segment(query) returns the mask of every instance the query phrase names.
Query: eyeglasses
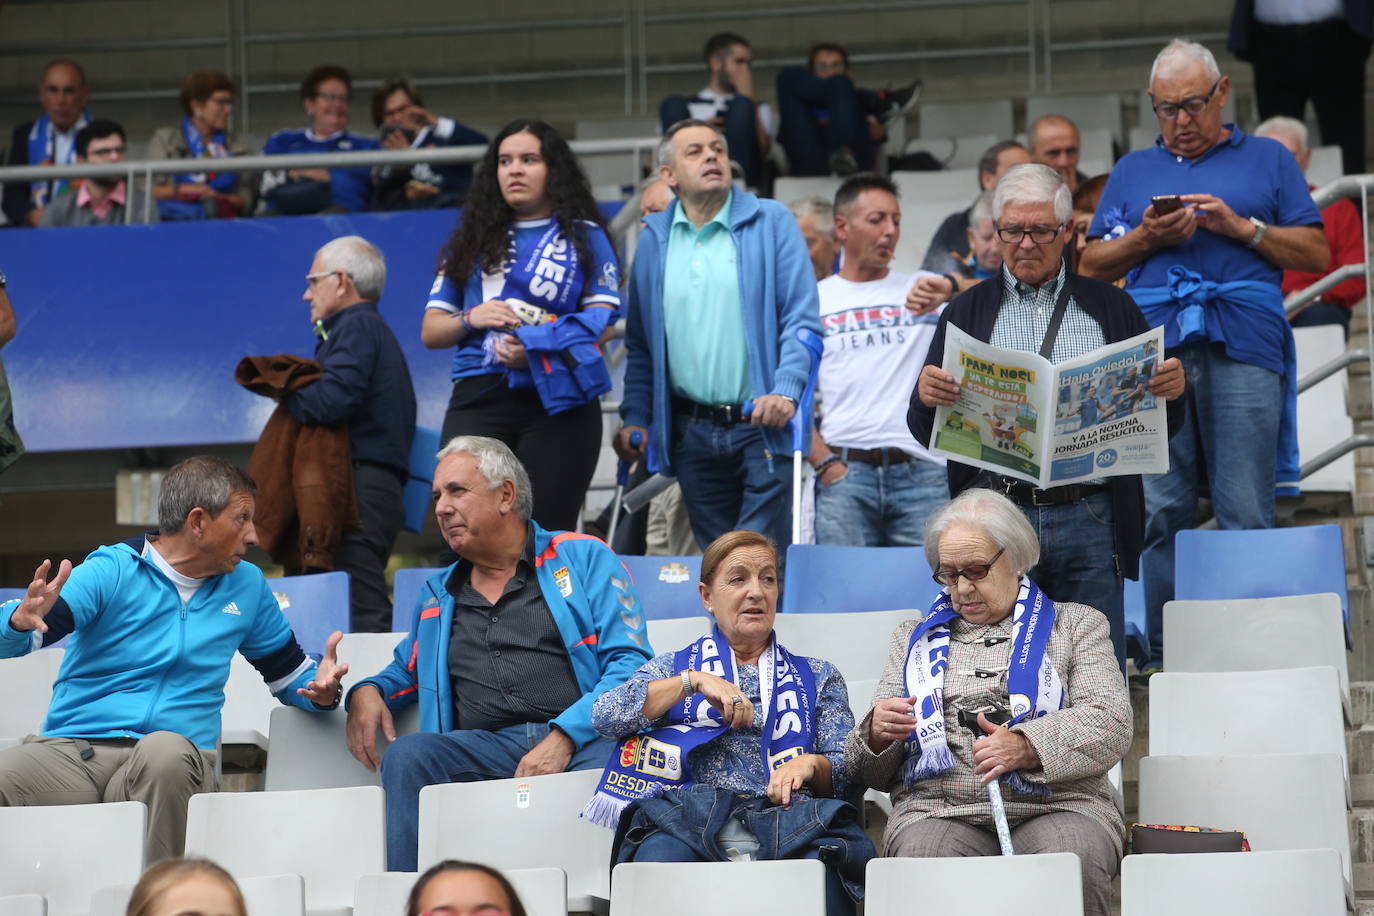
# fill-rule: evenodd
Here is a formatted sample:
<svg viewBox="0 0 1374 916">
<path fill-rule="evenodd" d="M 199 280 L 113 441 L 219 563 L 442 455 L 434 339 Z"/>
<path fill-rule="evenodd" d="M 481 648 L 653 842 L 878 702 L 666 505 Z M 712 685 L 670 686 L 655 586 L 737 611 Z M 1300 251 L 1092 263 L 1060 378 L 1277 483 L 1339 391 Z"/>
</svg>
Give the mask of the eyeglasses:
<svg viewBox="0 0 1374 916">
<path fill-rule="evenodd" d="M 350 96 L 347 94 L 324 92 L 316 92 L 313 97 L 319 100 L 337 102 L 345 102 L 349 101 Z"/>
<path fill-rule="evenodd" d="M 973 582 L 982 580 L 989 574 L 990 570 L 1004 552 L 1005 547 L 996 553 L 988 563 L 972 565 L 961 569 L 951 569 L 941 568 L 936 570 L 932 575 L 933 580 L 943 586 L 954 588 L 961 576 L 968 581 Z"/>
<path fill-rule="evenodd" d="M 1025 236 L 1029 236 L 1035 244 L 1049 244 L 1063 231 L 1065 223 L 1054 227 L 1040 226 L 1027 227 L 1011 226 L 999 226 L 996 233 L 1002 242 L 1010 244 L 1019 244 Z"/>
<path fill-rule="evenodd" d="M 214 103 L 221 106 L 228 106 L 232 105 L 234 100 L 232 95 L 215 95 L 207 98 L 206 103 Z"/>
<path fill-rule="evenodd" d="M 1167 102 L 1152 105 L 1153 110 L 1159 119 L 1166 120 L 1174 120 L 1182 109 L 1192 116 L 1198 115 L 1206 108 L 1218 89 L 1220 80 L 1218 79 L 1205 96 L 1189 98 L 1177 103 Z"/>
<path fill-rule="evenodd" d="M 346 271 L 338 270 L 331 270 L 329 271 L 323 271 L 306 275 L 305 279 L 312 285 L 319 280 L 342 273 L 346 276 L 351 276 Z"/>
<path fill-rule="evenodd" d="M 88 159 L 100 157 L 110 157 L 123 156 L 126 152 L 126 147 L 122 145 L 120 146 L 103 148 L 101 149 L 88 149 L 86 156 Z"/>
</svg>

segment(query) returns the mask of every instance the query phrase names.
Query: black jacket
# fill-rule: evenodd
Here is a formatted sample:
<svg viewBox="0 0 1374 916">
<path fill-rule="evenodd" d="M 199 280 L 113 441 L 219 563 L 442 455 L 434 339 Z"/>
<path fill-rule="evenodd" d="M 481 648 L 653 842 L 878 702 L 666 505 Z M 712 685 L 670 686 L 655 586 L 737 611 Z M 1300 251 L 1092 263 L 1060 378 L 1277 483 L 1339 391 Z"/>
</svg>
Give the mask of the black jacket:
<svg viewBox="0 0 1374 916">
<path fill-rule="evenodd" d="M 1115 286 L 1081 276 L 1071 276 L 1072 294 L 1076 303 L 1101 326 L 1106 344 L 1118 342 L 1147 331 L 1150 327 L 1129 295 Z M 943 361 L 946 325 L 951 322 L 970 335 L 984 342 L 989 341 L 1001 305 L 1003 286 L 1000 276 L 982 282 L 954 299 L 941 316 L 927 354 L 926 365 L 940 366 Z M 1114 520 L 1114 547 L 1123 577 L 1137 578 L 1144 533 L 1144 498 L 1140 475 L 1123 475 L 1109 478 Z M 913 390 L 907 418 L 909 427 L 917 440 L 928 447 L 931 439 L 935 408 L 925 406 Z M 981 469 L 951 460 L 946 464 L 951 496 L 971 486 Z M 1168 429 L 1171 436 L 1180 427 L 1183 419 L 1183 403 L 1181 398 L 1167 404 Z"/>
</svg>

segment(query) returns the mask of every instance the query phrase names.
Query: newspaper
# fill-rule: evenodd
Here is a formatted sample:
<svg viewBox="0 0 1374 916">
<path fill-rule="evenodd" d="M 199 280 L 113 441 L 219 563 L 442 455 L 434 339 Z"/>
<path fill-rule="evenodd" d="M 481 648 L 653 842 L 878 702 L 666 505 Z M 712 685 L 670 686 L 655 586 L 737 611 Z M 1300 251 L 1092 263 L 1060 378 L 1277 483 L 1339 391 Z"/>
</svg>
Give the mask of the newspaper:
<svg viewBox="0 0 1374 916">
<path fill-rule="evenodd" d="M 956 405 L 936 408 L 931 452 L 954 460 L 1025 481 L 1044 488 L 1123 474 L 1161 473 L 1168 470 L 1166 403 L 1148 392 L 1148 379 L 1163 356 L 1163 332 L 1160 327 L 1056 365 L 1031 352 L 999 348 L 975 339 L 953 325 L 947 325 L 943 367 L 961 387 Z"/>
</svg>

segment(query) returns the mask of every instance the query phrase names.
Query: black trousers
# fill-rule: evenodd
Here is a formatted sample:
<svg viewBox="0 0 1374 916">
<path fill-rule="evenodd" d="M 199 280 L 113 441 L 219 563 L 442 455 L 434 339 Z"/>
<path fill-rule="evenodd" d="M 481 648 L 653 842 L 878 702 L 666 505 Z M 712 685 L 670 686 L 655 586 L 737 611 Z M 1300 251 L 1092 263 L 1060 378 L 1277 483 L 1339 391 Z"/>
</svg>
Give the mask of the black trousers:
<svg viewBox="0 0 1374 916">
<path fill-rule="evenodd" d="M 599 400 L 553 415 L 548 415 L 535 389 L 508 389 L 503 376 L 485 375 L 461 379 L 455 383 L 441 433 L 441 444 L 460 434 L 494 437 L 509 446 L 528 472 L 533 492 L 533 518 L 548 530 L 573 530 L 597 464 L 603 427 Z"/>
<path fill-rule="evenodd" d="M 385 571 L 396 537 L 404 520 L 403 481 L 397 470 L 369 462 L 353 461 L 353 474 L 357 505 L 362 525 L 360 529 L 346 532 L 335 556 L 335 569 L 350 573 L 352 632 L 389 632 L 392 628 L 392 609 L 385 578 Z"/>
<path fill-rule="evenodd" d="M 1317 116 L 1322 144 L 1341 146 L 1344 174 L 1365 173 L 1365 71 L 1371 43 L 1353 32 L 1343 20 L 1335 19 L 1307 25 L 1279 26 L 1254 22 L 1251 33 L 1250 50 L 1260 119 L 1283 115 L 1303 120 L 1306 101 L 1311 100 Z"/>
</svg>

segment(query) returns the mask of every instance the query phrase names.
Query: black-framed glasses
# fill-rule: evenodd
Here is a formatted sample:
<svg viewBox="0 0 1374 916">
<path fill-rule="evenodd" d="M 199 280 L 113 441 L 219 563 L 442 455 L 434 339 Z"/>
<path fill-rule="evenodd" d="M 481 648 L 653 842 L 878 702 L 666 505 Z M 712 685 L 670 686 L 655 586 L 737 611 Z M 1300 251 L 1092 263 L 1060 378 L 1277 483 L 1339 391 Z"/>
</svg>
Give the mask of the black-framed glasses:
<svg viewBox="0 0 1374 916">
<path fill-rule="evenodd" d="M 981 581 L 989 574 L 991 568 L 1004 553 L 1005 548 L 1001 548 L 988 563 L 971 565 L 960 569 L 941 568 L 934 571 L 932 577 L 935 582 L 943 586 L 953 588 L 961 576 L 971 582 Z"/>
<path fill-rule="evenodd" d="M 1181 110 L 1186 112 L 1191 116 L 1195 116 L 1201 113 L 1208 105 L 1219 87 L 1220 77 L 1205 96 L 1192 97 L 1177 103 L 1165 102 L 1151 105 L 1158 118 L 1165 120 L 1172 120 L 1176 118 Z M 1153 103 L 1153 95 L 1151 97 Z"/>
<path fill-rule="evenodd" d="M 1008 244 L 1019 244 L 1025 236 L 1029 236 L 1035 244 L 1047 244 L 1051 242 L 1063 231 L 1065 224 L 1062 223 L 1055 227 L 1041 226 L 1024 227 L 1016 226 L 998 226 L 996 232 L 1001 241 Z"/>
</svg>

